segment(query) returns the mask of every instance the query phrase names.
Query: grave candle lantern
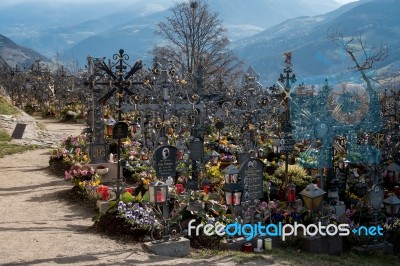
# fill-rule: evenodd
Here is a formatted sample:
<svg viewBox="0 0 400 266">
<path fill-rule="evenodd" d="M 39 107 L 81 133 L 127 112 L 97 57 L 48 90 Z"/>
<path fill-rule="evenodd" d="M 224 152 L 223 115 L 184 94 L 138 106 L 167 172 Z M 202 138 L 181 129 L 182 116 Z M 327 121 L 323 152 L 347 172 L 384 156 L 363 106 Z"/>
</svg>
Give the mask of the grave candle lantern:
<svg viewBox="0 0 400 266">
<path fill-rule="evenodd" d="M 151 203 L 156 204 L 161 204 L 167 201 L 168 195 L 168 185 L 165 184 L 159 181 L 157 181 L 149 185 L 149 199 Z"/>
<path fill-rule="evenodd" d="M 114 126 L 116 122 L 111 116 L 105 123 L 106 131 L 106 135 L 110 137 L 113 136 L 113 126 Z"/>
<path fill-rule="evenodd" d="M 232 184 L 226 184 L 223 188 L 223 189 L 225 192 L 225 196 L 226 204 L 229 206 L 237 206 L 241 204 L 241 196 L 243 191 L 243 187 L 238 184 L 234 183 Z"/>
</svg>

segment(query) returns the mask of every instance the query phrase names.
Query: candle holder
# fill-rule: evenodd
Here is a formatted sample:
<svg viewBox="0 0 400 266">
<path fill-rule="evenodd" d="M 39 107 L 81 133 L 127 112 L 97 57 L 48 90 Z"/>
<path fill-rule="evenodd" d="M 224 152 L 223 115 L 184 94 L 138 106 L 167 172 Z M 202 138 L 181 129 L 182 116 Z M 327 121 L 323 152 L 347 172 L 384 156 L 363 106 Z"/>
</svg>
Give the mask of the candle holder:
<svg viewBox="0 0 400 266">
<path fill-rule="evenodd" d="M 289 183 L 287 186 L 287 200 L 290 204 L 291 203 L 295 202 L 296 196 L 296 187 L 293 183 Z"/>
<path fill-rule="evenodd" d="M 261 239 L 257 239 L 257 247 L 255 248 L 254 249 L 255 252 L 263 252 L 263 240 Z"/>
<path fill-rule="evenodd" d="M 272 238 L 265 238 L 264 241 L 264 247 L 266 251 L 268 251 L 272 250 Z"/>
</svg>

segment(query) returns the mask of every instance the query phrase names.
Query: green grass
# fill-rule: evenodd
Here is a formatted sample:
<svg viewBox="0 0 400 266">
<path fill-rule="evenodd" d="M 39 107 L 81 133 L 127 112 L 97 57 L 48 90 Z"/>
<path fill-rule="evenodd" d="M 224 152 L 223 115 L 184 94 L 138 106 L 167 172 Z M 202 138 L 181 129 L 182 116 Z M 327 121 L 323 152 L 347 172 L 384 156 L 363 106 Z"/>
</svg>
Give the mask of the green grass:
<svg viewBox="0 0 400 266">
<path fill-rule="evenodd" d="M 39 147 L 36 145 L 24 145 L 14 144 L 10 143 L 11 139 L 7 132 L 3 131 L 0 130 L 0 158 L 3 158 L 4 156 L 13 154 L 20 153 L 30 150 L 34 150 L 35 149 Z"/>
<path fill-rule="evenodd" d="M 20 153 L 30 150 L 36 149 L 38 147 L 35 145 L 24 145 L 14 144 L 10 143 L 11 139 L 10 135 L 6 132 L 2 130 L 0 130 L 0 158 L 4 157 L 4 156 L 13 154 Z M 19 113 L 18 109 L 7 103 L 4 98 L 0 96 L 0 115 L 14 115 Z"/>
<path fill-rule="evenodd" d="M 246 253 L 238 251 L 231 251 L 201 250 L 197 250 L 197 252 L 192 252 L 192 258 L 205 259 L 216 256 L 220 257 L 223 261 L 223 258 L 231 258 L 235 263 L 245 265 L 249 264 L 254 265 L 266 265 L 270 264 L 287 265 L 302 265 L 306 266 L 333 265 L 343 266 L 368 265 L 399 265 L 399 257 L 390 255 L 385 255 L 378 253 L 367 255 L 360 255 L 350 252 L 344 252 L 340 255 L 313 254 L 290 248 L 278 248 L 271 251 L 263 253 Z"/>
<path fill-rule="evenodd" d="M 0 130 L 0 141 L 3 142 L 8 142 L 12 139 L 11 138 L 7 132 Z"/>
<path fill-rule="evenodd" d="M 0 96 L 0 114 L 7 115 L 12 115 L 17 114 L 19 113 L 18 109 L 11 105 L 12 104 L 7 103 L 5 99 L 4 98 Z"/>
</svg>

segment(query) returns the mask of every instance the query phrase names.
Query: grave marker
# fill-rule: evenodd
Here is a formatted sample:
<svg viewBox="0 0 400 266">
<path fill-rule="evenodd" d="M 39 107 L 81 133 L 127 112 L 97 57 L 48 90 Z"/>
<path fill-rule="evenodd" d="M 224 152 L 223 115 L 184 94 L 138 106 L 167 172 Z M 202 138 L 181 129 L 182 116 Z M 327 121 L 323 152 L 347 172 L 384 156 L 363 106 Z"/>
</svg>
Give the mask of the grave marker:
<svg viewBox="0 0 400 266">
<path fill-rule="evenodd" d="M 15 128 L 12 134 L 11 138 L 14 139 L 22 139 L 22 137 L 24 133 L 26 126 L 26 124 L 17 123 Z"/>
<path fill-rule="evenodd" d="M 243 202 L 251 200 L 260 199 L 264 197 L 263 186 L 263 174 L 265 166 L 261 160 L 252 158 L 253 159 L 249 159 L 242 164 L 239 170 L 239 175 L 241 179 L 242 185 L 244 188 L 242 199 Z"/>
<path fill-rule="evenodd" d="M 165 179 L 168 177 L 175 177 L 176 173 L 176 162 L 177 148 L 173 146 L 160 146 L 160 147 L 156 149 L 154 153 L 155 159 L 155 163 L 156 175 L 157 177 L 161 177 Z"/>
</svg>

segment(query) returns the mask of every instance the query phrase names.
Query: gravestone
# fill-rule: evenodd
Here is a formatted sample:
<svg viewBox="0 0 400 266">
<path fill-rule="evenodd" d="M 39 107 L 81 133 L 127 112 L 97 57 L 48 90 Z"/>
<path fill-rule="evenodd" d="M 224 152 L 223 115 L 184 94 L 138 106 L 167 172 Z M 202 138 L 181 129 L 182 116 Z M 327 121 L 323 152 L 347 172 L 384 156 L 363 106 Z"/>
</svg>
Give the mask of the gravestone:
<svg viewBox="0 0 400 266">
<path fill-rule="evenodd" d="M 196 137 L 190 142 L 189 146 L 190 154 L 189 153 L 190 160 L 195 161 L 202 161 L 204 156 L 204 142 L 202 138 L 200 137 Z"/>
<path fill-rule="evenodd" d="M 167 146 L 169 145 L 165 146 L 161 146 L 156 149 L 154 153 L 155 161 L 155 165 L 156 175 L 158 178 L 161 177 L 165 179 L 168 177 L 175 177 L 176 173 L 176 162 L 177 148 L 173 146 Z"/>
<path fill-rule="evenodd" d="M 22 137 L 24 133 L 26 126 L 26 124 L 17 123 L 15 128 L 12 134 L 11 138 L 14 139 L 22 139 Z"/>
<path fill-rule="evenodd" d="M 120 121 L 113 126 L 113 139 L 116 139 L 127 138 L 128 134 L 128 124 L 124 122 Z"/>
<path fill-rule="evenodd" d="M 242 187 L 243 185 L 244 190 L 242 194 L 242 202 L 251 200 L 260 199 L 264 197 L 263 188 L 263 175 L 265 164 L 261 160 L 252 158 L 253 159 L 249 159 L 242 164 L 239 170 L 239 175 L 241 179 Z"/>
<path fill-rule="evenodd" d="M 91 144 L 90 147 L 90 153 L 91 163 L 94 164 L 107 162 L 107 157 L 109 152 L 108 149 L 108 145 L 104 144 Z"/>
</svg>

